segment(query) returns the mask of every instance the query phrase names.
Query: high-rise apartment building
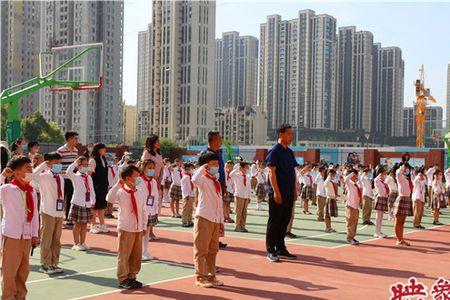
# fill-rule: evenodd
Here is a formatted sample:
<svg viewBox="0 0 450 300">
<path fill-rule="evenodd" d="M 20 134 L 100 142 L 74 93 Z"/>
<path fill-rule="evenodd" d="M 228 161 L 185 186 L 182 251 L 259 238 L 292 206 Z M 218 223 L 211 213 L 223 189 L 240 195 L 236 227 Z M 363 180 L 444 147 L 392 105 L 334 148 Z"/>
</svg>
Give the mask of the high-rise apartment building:
<svg viewBox="0 0 450 300">
<path fill-rule="evenodd" d="M 450 129 L 450 63 L 448 64 L 447 73 L 447 97 L 446 102 L 447 100 L 446 111 L 446 127 L 448 132 Z"/>
<path fill-rule="evenodd" d="M 428 109 L 427 116 L 426 120 L 424 124 L 424 138 L 428 139 L 432 138 L 434 134 L 440 134 L 443 128 L 443 111 L 442 107 L 438 106 L 430 106 Z M 417 132 L 416 118 L 415 107 L 405 107 L 403 110 L 403 136 L 416 136 Z"/>
</svg>

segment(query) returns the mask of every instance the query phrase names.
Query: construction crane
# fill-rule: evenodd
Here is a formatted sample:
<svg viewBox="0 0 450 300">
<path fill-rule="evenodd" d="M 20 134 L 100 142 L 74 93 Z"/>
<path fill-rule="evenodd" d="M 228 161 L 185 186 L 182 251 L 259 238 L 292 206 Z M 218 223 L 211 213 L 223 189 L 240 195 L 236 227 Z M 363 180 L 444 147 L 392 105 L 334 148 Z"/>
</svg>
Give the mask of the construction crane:
<svg viewBox="0 0 450 300">
<path fill-rule="evenodd" d="M 422 64 L 419 70 L 419 79 L 415 80 L 416 96 L 416 100 L 415 105 L 417 132 L 416 141 L 416 145 L 419 149 L 424 147 L 423 137 L 424 139 L 424 126 L 427 118 L 429 101 L 433 103 L 437 102 L 435 98 L 430 94 L 430 88 L 425 88 L 424 75 L 424 67 Z"/>
</svg>

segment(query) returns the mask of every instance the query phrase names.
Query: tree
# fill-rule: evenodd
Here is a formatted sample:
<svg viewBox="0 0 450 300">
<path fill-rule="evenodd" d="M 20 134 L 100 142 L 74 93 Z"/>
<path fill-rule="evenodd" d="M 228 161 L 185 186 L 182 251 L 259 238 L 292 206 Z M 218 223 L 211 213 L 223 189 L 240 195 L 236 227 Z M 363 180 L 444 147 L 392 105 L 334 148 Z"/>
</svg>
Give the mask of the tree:
<svg viewBox="0 0 450 300">
<path fill-rule="evenodd" d="M 54 143 L 60 143 L 64 142 L 64 138 L 58 125 L 54 122 L 47 122 L 43 117 L 41 113 L 37 111 L 33 115 L 32 119 L 26 119 L 22 120 L 21 125 L 21 130 L 24 138 L 28 141 L 36 141 Z"/>
<path fill-rule="evenodd" d="M 0 135 L 1 136 L 0 139 L 2 140 L 6 140 L 6 134 L 7 116 L 7 112 L 5 106 L 1 106 L 1 122 L 0 126 L 1 130 Z"/>
<path fill-rule="evenodd" d="M 178 143 L 168 138 L 161 137 L 160 140 L 160 151 L 162 156 L 171 159 L 177 158 L 180 154 L 180 149 Z"/>
</svg>

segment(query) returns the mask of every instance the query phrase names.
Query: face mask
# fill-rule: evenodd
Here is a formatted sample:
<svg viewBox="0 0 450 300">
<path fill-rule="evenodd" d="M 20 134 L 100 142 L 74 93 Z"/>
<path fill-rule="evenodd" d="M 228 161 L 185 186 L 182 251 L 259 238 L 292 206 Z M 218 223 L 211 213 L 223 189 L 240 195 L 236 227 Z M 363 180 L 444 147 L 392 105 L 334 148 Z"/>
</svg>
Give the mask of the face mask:
<svg viewBox="0 0 450 300">
<path fill-rule="evenodd" d="M 154 169 L 148 169 L 146 174 L 148 178 L 149 177 L 152 177 L 154 175 L 155 171 Z"/>
<path fill-rule="evenodd" d="M 135 186 L 138 186 L 142 181 L 143 180 L 139 177 L 135 179 Z"/>
<path fill-rule="evenodd" d="M 93 148 L 94 147 L 89 147 L 87 148 L 89 152 L 92 152 Z"/>
<path fill-rule="evenodd" d="M 24 152 L 25 151 L 27 150 L 27 146 L 26 145 L 22 145 L 21 148 Z"/>
<path fill-rule="evenodd" d="M 52 172 L 56 174 L 61 172 L 62 170 L 62 164 L 53 164 L 52 168 Z"/>
<path fill-rule="evenodd" d="M 405 174 L 405 175 L 409 175 L 410 174 L 410 170 L 408 169 L 406 169 Z"/>
<path fill-rule="evenodd" d="M 24 181 L 29 182 L 33 179 L 33 173 L 25 173 Z"/>
<path fill-rule="evenodd" d="M 372 173 L 368 173 L 367 176 L 369 180 L 372 180 L 373 178 L 373 174 Z"/>
<path fill-rule="evenodd" d="M 179 168 L 176 166 L 174 167 L 173 168 L 174 171 L 178 171 Z"/>
<path fill-rule="evenodd" d="M 209 170 L 210 174 L 214 176 L 214 175 L 218 174 L 219 168 L 217 167 L 211 167 Z"/>
<path fill-rule="evenodd" d="M 112 165 L 113 167 L 113 161 L 107 161 L 107 166 L 111 167 Z"/>
<path fill-rule="evenodd" d="M 81 167 L 79 170 L 80 173 L 83 174 L 87 174 L 89 169 L 88 167 Z"/>
</svg>

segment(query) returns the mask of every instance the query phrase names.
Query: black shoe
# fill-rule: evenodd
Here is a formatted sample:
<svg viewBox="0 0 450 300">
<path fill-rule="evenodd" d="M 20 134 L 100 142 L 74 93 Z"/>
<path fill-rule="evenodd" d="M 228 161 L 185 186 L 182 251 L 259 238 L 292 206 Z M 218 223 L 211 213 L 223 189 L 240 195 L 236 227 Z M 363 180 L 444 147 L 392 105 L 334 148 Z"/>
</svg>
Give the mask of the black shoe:
<svg viewBox="0 0 450 300">
<path fill-rule="evenodd" d="M 296 260 L 297 258 L 297 256 L 290 253 L 286 250 L 282 250 L 284 251 L 278 251 L 277 254 L 279 257 L 290 260 Z"/>
<path fill-rule="evenodd" d="M 442 225 L 444 224 L 438 221 L 433 221 L 433 225 Z"/>
<path fill-rule="evenodd" d="M 219 248 L 223 248 L 222 249 L 227 247 L 227 244 L 225 243 L 223 243 L 219 241 Z"/>
<path fill-rule="evenodd" d="M 135 279 L 130 279 L 130 283 L 133 289 L 134 288 L 142 288 L 143 285 L 142 282 L 140 282 Z"/>
<path fill-rule="evenodd" d="M 366 222 L 369 224 L 367 225 L 371 225 L 371 226 L 375 224 L 371 221 Z"/>
<path fill-rule="evenodd" d="M 182 223 L 182 225 L 181 226 L 186 228 L 189 227 L 190 227 L 190 223 Z"/>
<path fill-rule="evenodd" d="M 426 229 L 424 226 L 420 225 L 419 224 L 419 229 Z"/>
<path fill-rule="evenodd" d="M 417 229 L 421 229 L 421 228 L 420 224 L 419 226 L 415 226 L 413 227 Z"/>
<path fill-rule="evenodd" d="M 67 227 L 73 227 L 74 225 L 75 224 L 71 221 L 67 221 L 65 225 Z"/>
<path fill-rule="evenodd" d="M 119 286 L 120 288 L 125 289 L 130 289 L 132 288 L 132 284 L 130 280 L 128 279 L 126 279 L 120 283 Z"/>
<path fill-rule="evenodd" d="M 194 225 L 194 223 L 192 222 L 190 222 L 188 227 L 193 227 Z"/>
<path fill-rule="evenodd" d="M 293 239 L 297 238 L 298 236 L 290 232 L 288 232 L 284 235 L 287 237 Z"/>
<path fill-rule="evenodd" d="M 268 260 L 272 262 L 279 262 L 279 258 L 277 254 L 273 253 L 268 253 L 267 257 L 266 255 L 267 260 Z"/>
</svg>

